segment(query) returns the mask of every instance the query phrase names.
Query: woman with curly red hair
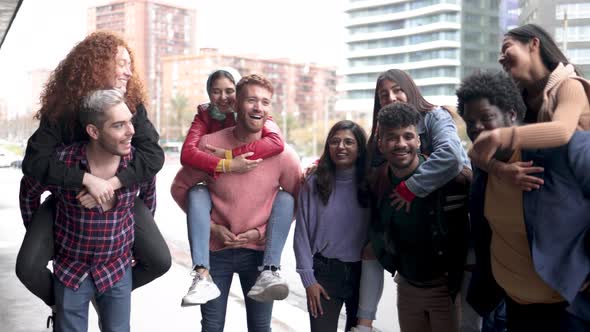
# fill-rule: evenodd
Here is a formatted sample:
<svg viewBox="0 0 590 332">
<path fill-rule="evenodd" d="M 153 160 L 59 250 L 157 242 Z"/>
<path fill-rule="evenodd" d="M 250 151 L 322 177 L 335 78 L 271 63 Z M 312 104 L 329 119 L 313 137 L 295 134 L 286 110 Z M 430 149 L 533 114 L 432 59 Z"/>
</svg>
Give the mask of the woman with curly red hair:
<svg viewBox="0 0 590 332">
<path fill-rule="evenodd" d="M 52 73 L 41 97 L 41 107 L 35 117 L 41 121 L 39 127 L 28 141 L 22 167 L 23 173 L 46 185 L 55 185 L 80 189 L 79 197 L 83 202 L 92 201 L 83 205 L 90 208 L 108 201 L 114 194 L 115 190 L 151 179 L 163 167 L 164 153 L 158 143 L 159 135 L 147 117 L 145 105 L 146 99 L 142 84 L 134 71 L 135 62 L 132 51 L 123 39 L 109 32 L 95 32 L 76 45 Z M 132 141 L 135 150 L 134 159 L 129 166 L 110 179 L 106 180 L 76 168 L 69 168 L 59 160 L 56 151 L 57 147 L 88 139 L 87 135 L 77 121 L 84 97 L 94 90 L 113 88 L 124 91 L 126 103 L 134 115 L 135 134 Z M 56 210 L 53 201 L 50 197 L 44 202 L 28 228 L 17 258 L 16 271 L 18 277 L 29 290 L 50 306 L 54 305 L 52 273 L 45 267 L 53 255 L 53 216 Z M 135 205 L 135 241 L 133 250 L 136 261 L 133 271 L 133 289 L 141 286 L 160 276 L 169 269 L 171 262 L 170 252 L 153 219 L 152 215 L 143 202 L 137 198 Z"/>
</svg>

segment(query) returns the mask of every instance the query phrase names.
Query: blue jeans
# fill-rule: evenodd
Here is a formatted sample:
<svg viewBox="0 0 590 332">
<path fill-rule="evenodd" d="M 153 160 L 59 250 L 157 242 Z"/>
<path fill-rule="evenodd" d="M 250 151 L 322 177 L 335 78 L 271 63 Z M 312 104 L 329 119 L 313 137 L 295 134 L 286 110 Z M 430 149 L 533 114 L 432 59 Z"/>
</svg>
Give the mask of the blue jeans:
<svg viewBox="0 0 590 332">
<path fill-rule="evenodd" d="M 362 259 L 362 264 L 359 294 L 359 300 L 357 316 L 360 319 L 366 319 L 375 320 L 379 302 L 383 293 L 384 279 L 384 269 L 377 259 L 367 260 Z"/>
<path fill-rule="evenodd" d="M 56 318 L 56 330 L 62 332 L 76 332 L 88 330 L 88 309 L 91 298 L 95 297 L 97 303 L 99 316 L 101 320 L 102 332 L 130 332 L 130 314 L 132 282 L 132 274 L 130 266 L 122 278 L 109 289 L 102 293 L 98 292 L 90 275 L 84 280 L 77 291 L 66 287 L 65 285 L 56 279 L 54 283 L 54 289 L 57 313 Z"/>
<path fill-rule="evenodd" d="M 209 252 L 210 226 L 210 216 L 212 205 L 210 195 L 208 189 L 205 185 L 198 185 L 191 188 L 188 193 L 187 216 L 187 226 L 193 266 L 201 266 L 210 269 Z M 288 193 L 280 190 L 275 198 L 266 231 L 267 241 L 262 266 L 269 266 L 280 267 L 280 261 L 282 252 L 293 220 L 294 202 L 293 196 Z"/>
<path fill-rule="evenodd" d="M 209 272 L 219 289 L 221 293 L 219 297 L 206 303 L 201 306 L 202 321 L 201 322 L 203 332 L 222 332 L 224 328 L 228 296 L 234 273 L 238 274 L 245 301 L 248 331 L 253 332 L 271 332 L 270 326 L 273 306 L 272 302 L 268 303 L 264 303 L 258 302 L 247 297 L 247 293 L 254 284 L 259 273 L 257 268 L 262 262 L 263 256 L 263 252 L 250 249 L 239 248 L 237 249 L 226 249 L 214 252 L 210 252 L 211 267 Z"/>
<path fill-rule="evenodd" d="M 502 301 L 495 310 L 490 313 L 488 317 L 484 317 L 481 332 L 507 332 L 506 322 L 507 318 L 506 317 L 506 305 L 505 301 Z"/>
</svg>

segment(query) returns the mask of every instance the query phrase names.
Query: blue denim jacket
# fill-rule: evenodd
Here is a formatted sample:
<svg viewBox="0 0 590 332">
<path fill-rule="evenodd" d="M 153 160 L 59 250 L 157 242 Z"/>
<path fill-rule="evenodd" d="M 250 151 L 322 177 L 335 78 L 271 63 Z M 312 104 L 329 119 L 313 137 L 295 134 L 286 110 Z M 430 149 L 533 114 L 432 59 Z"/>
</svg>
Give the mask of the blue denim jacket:
<svg viewBox="0 0 590 332">
<path fill-rule="evenodd" d="M 423 114 L 422 120 L 419 124 L 417 129 L 420 136 L 422 146 L 421 150 L 431 152 L 427 161 L 420 165 L 413 176 L 406 180 L 406 185 L 410 191 L 419 197 L 425 197 L 439 188 L 458 175 L 464 166 L 471 168 L 470 162 L 458 136 L 456 124 L 451 116 L 447 111 L 440 107 L 437 107 L 431 111 Z"/>
</svg>

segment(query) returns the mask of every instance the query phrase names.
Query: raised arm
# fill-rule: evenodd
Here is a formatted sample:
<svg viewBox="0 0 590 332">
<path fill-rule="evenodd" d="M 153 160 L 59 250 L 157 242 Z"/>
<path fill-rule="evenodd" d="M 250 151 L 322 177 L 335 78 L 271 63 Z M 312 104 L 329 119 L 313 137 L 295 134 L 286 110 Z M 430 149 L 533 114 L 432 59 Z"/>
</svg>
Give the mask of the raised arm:
<svg viewBox="0 0 590 332">
<path fill-rule="evenodd" d="M 116 175 L 121 182 L 122 186 L 125 187 L 143 182 L 152 180 L 161 169 L 164 163 L 164 152 L 158 143 L 159 139 L 159 134 L 149 120 L 144 105 L 137 105 L 134 121 L 135 133 L 132 139 L 132 144 L 135 149 L 134 158 L 126 168 Z"/>
<path fill-rule="evenodd" d="M 460 173 L 463 167 L 463 160 L 466 156 L 460 141 L 455 123 L 450 114 L 442 108 L 437 108 L 426 114 L 425 121 L 425 125 L 430 136 L 433 151 L 425 162 L 421 164 L 413 176 L 405 181 L 405 185 L 415 196 L 424 197 L 441 187 Z"/>
<path fill-rule="evenodd" d="M 497 172 L 499 162 L 491 161 L 494 153 L 500 148 L 523 149 L 536 149 L 557 147 L 568 143 L 578 125 L 582 112 L 590 112 L 590 107 L 587 95 L 581 82 L 574 79 L 567 79 L 557 90 L 556 106 L 551 122 L 546 122 L 531 124 L 515 127 L 507 127 L 480 133 L 470 152 L 473 163 L 478 167 L 488 172 Z"/>
<path fill-rule="evenodd" d="M 232 156 L 238 156 L 248 152 L 253 152 L 254 154 L 247 158 L 252 160 L 261 159 L 265 159 L 280 154 L 284 149 L 284 142 L 278 126 L 269 116 L 262 130 L 262 138 L 253 142 L 233 149 L 232 152 Z"/>
<path fill-rule="evenodd" d="M 184 142 L 181 153 L 181 164 L 186 167 L 190 167 L 196 169 L 201 170 L 212 176 L 215 176 L 217 166 L 222 159 L 218 157 L 200 150 L 199 146 L 202 136 L 208 134 L 209 129 L 200 109 L 199 111 L 195 116 Z"/>
<path fill-rule="evenodd" d="M 39 127 L 29 139 L 22 167 L 24 174 L 32 177 L 45 185 L 53 185 L 74 188 L 80 188 L 93 176 L 75 167 L 68 167 L 56 157 L 56 149 L 63 144 L 63 124 L 54 123 L 42 117 Z M 135 133 L 132 143 L 136 150 L 134 159 L 127 168 L 116 175 L 122 186 L 127 186 L 145 181 L 152 178 L 163 166 L 164 154 L 158 143 L 159 135 L 149 120 L 144 107 L 139 105 L 134 119 Z"/>
<path fill-rule="evenodd" d="M 558 87 L 555 111 L 551 122 L 546 122 L 526 125 L 518 127 L 500 129 L 503 146 L 509 145 L 511 139 L 513 148 L 529 149 L 550 148 L 567 144 L 575 131 L 578 125 L 581 113 L 590 111 L 589 107 L 588 99 L 582 83 L 577 80 L 569 79 Z M 512 131 L 514 131 L 514 137 L 512 138 Z"/>
<path fill-rule="evenodd" d="M 47 189 L 40 182 L 33 178 L 25 175 L 21 180 L 20 186 L 19 199 L 20 208 L 23 221 L 25 228 L 27 228 L 31 221 L 34 213 L 39 208 L 40 204 L 41 195 Z"/>
</svg>

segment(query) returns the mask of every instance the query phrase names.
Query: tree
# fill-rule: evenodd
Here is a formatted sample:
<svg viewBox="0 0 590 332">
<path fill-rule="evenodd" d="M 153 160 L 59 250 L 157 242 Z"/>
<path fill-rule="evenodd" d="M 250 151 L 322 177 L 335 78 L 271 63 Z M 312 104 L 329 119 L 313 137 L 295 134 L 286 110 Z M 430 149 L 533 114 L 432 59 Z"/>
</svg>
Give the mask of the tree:
<svg viewBox="0 0 590 332">
<path fill-rule="evenodd" d="M 167 115 L 167 133 L 166 138 L 181 139 L 186 133 L 190 125 L 191 121 L 191 115 L 192 115 L 189 111 L 189 104 L 188 99 L 184 94 L 179 94 L 170 99 L 170 104 L 172 109 L 170 113 L 171 113 L 172 119 L 168 119 Z"/>
</svg>

